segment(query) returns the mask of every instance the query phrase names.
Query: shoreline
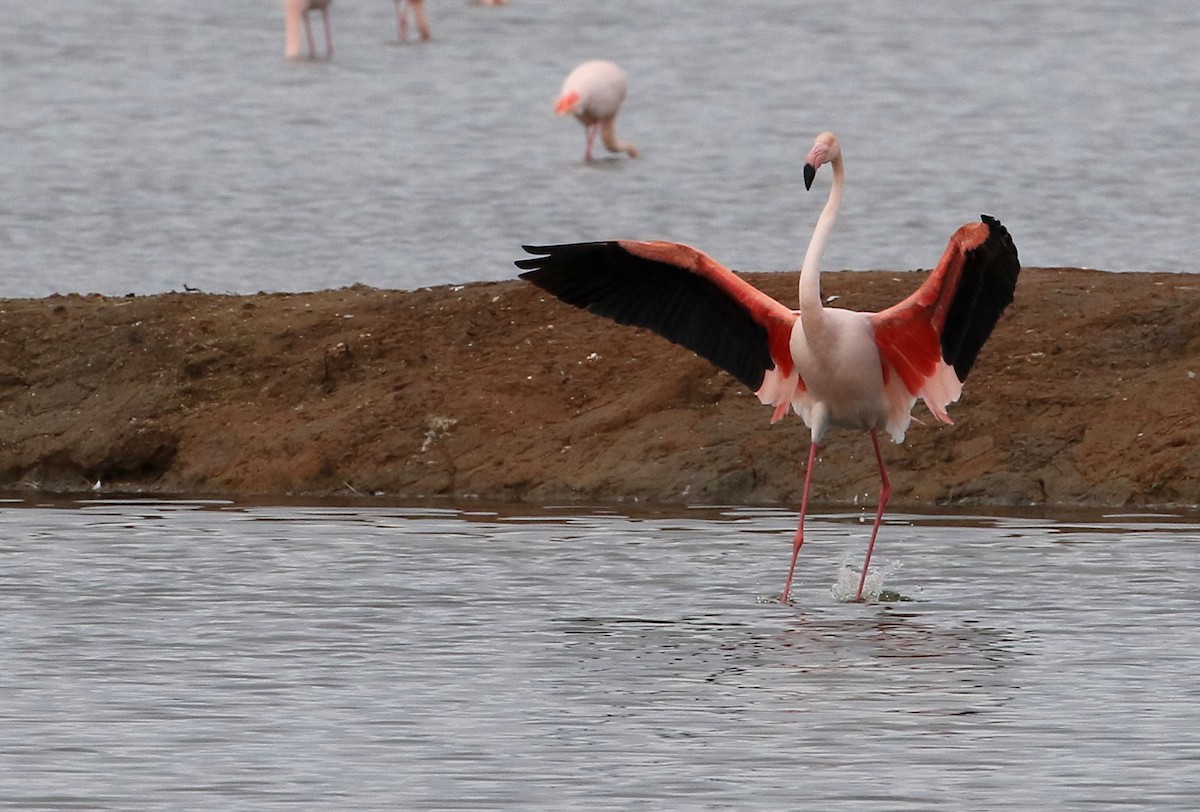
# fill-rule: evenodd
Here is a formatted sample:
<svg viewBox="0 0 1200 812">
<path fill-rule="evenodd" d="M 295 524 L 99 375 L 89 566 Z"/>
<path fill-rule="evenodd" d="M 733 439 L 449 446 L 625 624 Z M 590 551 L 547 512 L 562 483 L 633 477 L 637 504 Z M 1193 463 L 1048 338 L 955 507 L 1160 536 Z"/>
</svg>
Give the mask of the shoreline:
<svg viewBox="0 0 1200 812">
<path fill-rule="evenodd" d="M 569 308 L 519 280 L 400 291 L 355 287 L 309 293 L 234 295 L 175 293 L 130 297 L 76 295 L 0 300 L 0 489 L 17 493 L 106 493 L 223 497 L 291 497 L 558 503 L 798 505 L 808 432 L 795 414 L 771 427 L 769 410 L 729 375 L 658 337 Z M 1122 274 L 1088 270 L 1024 268 L 1011 307 L 994 330 L 951 413 L 955 426 L 941 426 L 918 404 L 905 444 L 883 446 L 894 486 L 890 507 L 972 506 L 1146 508 L 1200 506 L 1200 277 L 1187 274 Z M 879 475 L 865 434 L 833 431 L 814 476 L 813 502 L 828 505 L 874 504 Z M 878 309 L 902 298 L 924 279 L 923 272 L 845 271 L 822 274 L 823 295 L 855 309 Z M 785 303 L 795 299 L 796 273 L 753 273 L 745 278 Z"/>
</svg>

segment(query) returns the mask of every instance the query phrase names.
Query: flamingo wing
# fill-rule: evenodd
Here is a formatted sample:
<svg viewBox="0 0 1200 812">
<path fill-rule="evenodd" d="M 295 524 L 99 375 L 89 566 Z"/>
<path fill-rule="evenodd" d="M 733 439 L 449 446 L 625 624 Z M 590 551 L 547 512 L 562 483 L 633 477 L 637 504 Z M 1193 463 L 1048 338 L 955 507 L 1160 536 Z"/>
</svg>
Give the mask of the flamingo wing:
<svg viewBox="0 0 1200 812">
<path fill-rule="evenodd" d="M 703 253 L 691 247 L 667 242 L 612 241 L 544 246 L 522 246 L 534 256 L 514 263 L 525 272 L 519 276 L 569 304 L 622 323 L 647 328 L 725 369 L 752 390 L 760 390 L 769 371 L 777 368 L 782 376 L 790 376 L 795 368 L 788 343 L 797 314 L 757 289 Z"/>
<path fill-rule="evenodd" d="M 983 214 L 980 222 L 963 225 L 954 234 L 934 271 L 914 293 L 899 303 L 870 317 L 887 375 L 888 368 L 900 376 L 910 395 L 923 398 L 938 418 L 950 423 L 944 411 L 945 404 L 956 400 L 980 350 L 1007 305 L 1011 303 L 1020 267 L 1016 247 L 1004 226 L 994 218 Z"/>
<path fill-rule="evenodd" d="M 965 380 L 980 350 L 1004 311 L 1013 300 L 1020 266 L 1017 250 L 1009 233 L 998 220 L 983 214 L 981 221 L 988 229 L 982 242 L 966 249 L 963 256 L 958 287 L 946 318 L 941 341 L 944 359 L 954 367 L 960 382 Z M 977 234 L 983 230 L 975 226 Z"/>
</svg>

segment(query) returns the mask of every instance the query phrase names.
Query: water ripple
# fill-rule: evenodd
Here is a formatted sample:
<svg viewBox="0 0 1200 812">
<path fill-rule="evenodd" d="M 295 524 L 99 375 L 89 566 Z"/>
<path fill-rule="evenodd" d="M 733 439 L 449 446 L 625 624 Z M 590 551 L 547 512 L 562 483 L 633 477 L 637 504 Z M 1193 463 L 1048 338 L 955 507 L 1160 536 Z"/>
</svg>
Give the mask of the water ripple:
<svg viewBox="0 0 1200 812">
<path fill-rule="evenodd" d="M 786 511 L 740 508 L 641 511 L 383 506 L 372 503 L 292 505 L 160 500 L 90 500 L 78 503 L 8 500 L 0 520 L 0 637 L 7 663 L 0 681 L 0 802 L 9 808 L 87 809 L 238 808 L 475 809 L 688 806 L 940 809 L 1141 804 L 1189 810 L 1200 787 L 1198 656 L 1191 555 L 1200 522 L 1194 514 L 979 513 L 898 514 L 887 522 L 876 554 L 889 587 L 913 601 L 845 605 L 830 593 L 846 556 L 858 557 L 866 538 L 854 512 L 815 515 L 800 562 L 792 606 L 758 599 L 779 587 L 790 546 L 792 515 Z"/>
</svg>

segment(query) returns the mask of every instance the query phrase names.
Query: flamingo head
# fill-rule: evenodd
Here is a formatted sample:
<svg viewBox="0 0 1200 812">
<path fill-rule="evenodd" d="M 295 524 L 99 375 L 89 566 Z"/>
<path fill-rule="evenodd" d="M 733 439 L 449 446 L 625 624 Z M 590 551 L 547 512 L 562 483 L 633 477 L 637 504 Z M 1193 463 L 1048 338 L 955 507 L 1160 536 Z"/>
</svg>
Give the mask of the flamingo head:
<svg viewBox="0 0 1200 812">
<path fill-rule="evenodd" d="M 817 170 L 822 164 L 840 161 L 841 157 L 840 144 L 835 134 L 827 131 L 818 135 L 811 150 L 806 157 L 804 169 L 804 178 L 806 190 L 810 189 Z"/>
<path fill-rule="evenodd" d="M 573 113 L 581 100 L 581 96 L 579 92 L 574 90 L 569 90 L 563 92 L 557 101 L 555 109 L 556 115 L 563 115 Z"/>
</svg>

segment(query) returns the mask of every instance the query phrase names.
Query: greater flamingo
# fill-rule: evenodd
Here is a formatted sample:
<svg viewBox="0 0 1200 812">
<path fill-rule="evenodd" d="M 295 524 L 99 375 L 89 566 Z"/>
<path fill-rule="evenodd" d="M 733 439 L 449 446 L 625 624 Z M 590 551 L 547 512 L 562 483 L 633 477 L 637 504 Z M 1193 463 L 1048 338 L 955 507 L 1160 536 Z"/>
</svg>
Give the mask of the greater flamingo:
<svg viewBox="0 0 1200 812">
<path fill-rule="evenodd" d="M 787 602 L 797 557 L 802 544 L 812 477 L 819 449 L 830 426 L 864 430 L 870 433 L 881 477 L 880 496 L 855 600 L 861 601 L 871 556 L 891 487 L 876 431 L 883 429 L 900 443 L 911 420 L 911 410 L 919 397 L 940 422 L 952 423 L 945 406 L 957 400 L 978 353 L 1012 298 L 1020 267 L 1017 251 L 1005 227 L 988 215 L 955 231 L 936 268 L 912 295 L 877 314 L 823 306 L 820 291 L 819 262 L 840 205 L 844 182 L 843 160 L 837 137 L 827 132 L 818 136 L 805 161 L 804 180 L 809 189 L 820 166 L 831 163 L 833 175 L 829 196 L 812 235 L 799 279 L 799 311 L 786 308 L 695 248 L 668 242 L 616 241 L 525 247 L 534 257 L 516 261 L 521 277 L 567 303 L 622 323 L 648 328 L 720 366 L 751 388 L 763 403 L 774 406 L 772 424 L 793 408 L 812 432 L 799 519 L 781 602 Z"/>
<path fill-rule="evenodd" d="M 420 39 L 427 42 L 431 36 L 424 6 L 423 0 L 394 0 L 395 12 L 397 20 L 399 40 L 404 41 L 407 37 L 407 10 L 411 8 Z"/>
<path fill-rule="evenodd" d="M 603 60 L 591 60 L 581 64 L 569 73 L 562 86 L 555 110 L 558 115 L 572 114 L 585 126 L 586 136 L 585 160 L 591 162 L 593 141 L 598 130 L 606 148 L 611 152 L 624 152 L 635 159 L 639 153 L 632 144 L 618 140 L 615 131 L 615 119 L 626 96 L 628 87 L 626 76 L 615 63 Z"/>
<path fill-rule="evenodd" d="M 326 40 L 326 60 L 333 56 L 333 47 L 329 13 L 330 0 L 284 0 L 285 14 L 285 57 L 294 60 L 300 58 L 300 28 L 303 26 L 307 41 L 309 59 L 316 59 L 315 46 L 309 16 L 310 11 L 319 11 L 323 18 Z"/>
</svg>

